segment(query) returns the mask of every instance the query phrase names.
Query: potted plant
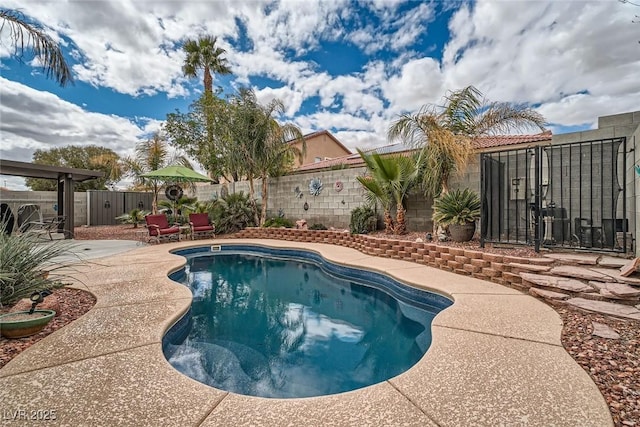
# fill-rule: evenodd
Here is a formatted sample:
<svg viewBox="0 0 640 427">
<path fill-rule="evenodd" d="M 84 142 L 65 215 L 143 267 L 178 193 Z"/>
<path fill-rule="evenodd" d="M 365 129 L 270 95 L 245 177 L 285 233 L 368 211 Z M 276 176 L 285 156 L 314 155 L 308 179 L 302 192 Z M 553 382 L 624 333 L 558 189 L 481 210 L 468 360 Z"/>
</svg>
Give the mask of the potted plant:
<svg viewBox="0 0 640 427">
<path fill-rule="evenodd" d="M 454 242 L 463 242 L 471 240 L 475 231 L 475 221 L 480 218 L 480 208 L 481 204 L 477 193 L 469 189 L 460 190 L 456 189 L 440 196 L 434 201 L 433 212 L 433 220 L 444 226 L 448 226 L 451 238 Z"/>
<path fill-rule="evenodd" d="M 53 310 L 36 310 L 36 305 L 43 301 L 46 296 L 52 293 L 46 289 L 45 291 L 32 293 L 30 299 L 32 303 L 31 309 L 27 311 L 21 311 L 11 312 L 0 316 L 0 331 L 1 335 L 7 338 L 20 338 L 29 336 L 40 332 L 53 318 L 57 313 Z"/>
</svg>

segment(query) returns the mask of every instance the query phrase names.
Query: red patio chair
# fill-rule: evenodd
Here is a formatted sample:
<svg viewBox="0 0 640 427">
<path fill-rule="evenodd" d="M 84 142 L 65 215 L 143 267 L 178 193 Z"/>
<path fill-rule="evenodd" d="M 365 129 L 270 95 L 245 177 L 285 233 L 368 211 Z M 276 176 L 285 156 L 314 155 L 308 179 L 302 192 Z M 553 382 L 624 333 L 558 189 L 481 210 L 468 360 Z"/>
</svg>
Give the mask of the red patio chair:
<svg viewBox="0 0 640 427">
<path fill-rule="evenodd" d="M 155 239 L 159 244 L 161 240 L 168 240 L 175 237 L 178 240 L 180 240 L 180 230 L 178 226 L 173 226 L 169 225 L 166 215 L 162 214 L 158 214 L 156 215 L 146 215 L 145 219 L 149 234 L 150 241 L 151 240 Z"/>
<path fill-rule="evenodd" d="M 189 216 L 189 223 L 191 230 L 191 237 L 193 241 L 196 235 L 211 235 L 212 238 L 215 237 L 215 229 L 214 225 L 210 223 L 209 217 L 207 213 L 190 213 Z"/>
</svg>

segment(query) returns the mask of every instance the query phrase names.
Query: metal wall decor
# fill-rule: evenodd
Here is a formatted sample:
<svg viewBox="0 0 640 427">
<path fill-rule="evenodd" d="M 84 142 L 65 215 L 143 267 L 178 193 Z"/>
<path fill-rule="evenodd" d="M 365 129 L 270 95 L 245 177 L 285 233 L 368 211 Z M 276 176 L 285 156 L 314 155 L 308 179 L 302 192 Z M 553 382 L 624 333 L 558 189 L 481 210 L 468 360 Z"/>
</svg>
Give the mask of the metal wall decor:
<svg viewBox="0 0 640 427">
<path fill-rule="evenodd" d="M 309 189 L 311 195 L 316 196 L 320 195 L 321 192 L 323 188 L 323 184 L 319 178 L 315 178 L 310 180 Z"/>
<path fill-rule="evenodd" d="M 178 185 L 171 185 L 166 188 L 165 193 L 166 197 L 171 201 L 175 201 L 179 199 L 183 196 L 183 189 Z"/>
<path fill-rule="evenodd" d="M 309 208 L 309 205 L 306 201 L 303 206 L 303 208 L 306 212 Z"/>
<path fill-rule="evenodd" d="M 343 183 L 340 181 L 336 181 L 334 185 L 334 188 L 336 192 L 338 192 L 342 191 L 343 187 Z"/>
</svg>

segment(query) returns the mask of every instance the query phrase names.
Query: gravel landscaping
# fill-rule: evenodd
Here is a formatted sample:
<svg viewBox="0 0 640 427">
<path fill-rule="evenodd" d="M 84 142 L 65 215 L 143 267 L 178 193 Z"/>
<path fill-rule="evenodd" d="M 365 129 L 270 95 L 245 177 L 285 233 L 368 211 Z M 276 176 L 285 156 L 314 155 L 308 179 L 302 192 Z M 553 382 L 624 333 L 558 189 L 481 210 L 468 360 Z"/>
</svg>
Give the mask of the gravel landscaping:
<svg viewBox="0 0 640 427">
<path fill-rule="evenodd" d="M 560 305 L 553 307 L 563 319 L 562 343 L 567 352 L 583 367 L 599 388 L 608 404 L 616 426 L 640 426 L 640 321 L 628 321 L 580 311 Z M 11 340 L 0 338 L 0 368 L 13 357 L 33 343 L 86 313 L 95 303 L 95 297 L 83 291 L 63 288 L 53 291 L 60 301 L 61 315 L 57 317 L 41 332 L 31 337 Z M 136 230 L 130 225 L 82 227 L 76 228 L 76 240 L 136 240 Z M 531 248 L 511 248 L 489 247 L 484 250 L 494 253 L 528 257 L 539 257 Z M 613 338 L 606 338 L 594 335 L 594 327 L 601 328 L 610 328 Z M 412 233 L 401 238 L 408 240 L 414 240 L 419 237 L 424 239 L 426 233 Z M 478 242 L 464 244 L 465 248 L 480 250 Z M 9 308 L 5 307 L 0 312 L 6 312 Z M 447 242 L 450 245 L 461 245 Z"/>
</svg>

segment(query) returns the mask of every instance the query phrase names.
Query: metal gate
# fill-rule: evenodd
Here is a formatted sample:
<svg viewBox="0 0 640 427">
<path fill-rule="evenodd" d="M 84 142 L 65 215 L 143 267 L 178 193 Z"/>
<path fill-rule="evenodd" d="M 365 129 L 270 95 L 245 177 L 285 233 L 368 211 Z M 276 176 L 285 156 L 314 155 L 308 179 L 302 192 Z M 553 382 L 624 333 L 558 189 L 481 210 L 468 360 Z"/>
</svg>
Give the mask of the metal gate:
<svg viewBox="0 0 640 427">
<path fill-rule="evenodd" d="M 118 223 L 115 218 L 129 212 L 134 209 L 138 209 L 148 211 L 152 209 L 153 194 L 144 192 L 121 192 L 97 190 L 91 190 L 87 192 L 88 196 L 88 219 L 89 225 L 114 225 Z"/>
<path fill-rule="evenodd" d="M 621 252 L 631 252 L 633 239 L 629 231 L 626 204 L 626 182 L 624 178 L 626 167 L 626 137 L 537 147 L 493 153 L 481 154 L 481 246 L 486 242 L 533 245 L 537 251 L 542 247 L 556 248 L 561 247 L 590 250 Z"/>
</svg>

